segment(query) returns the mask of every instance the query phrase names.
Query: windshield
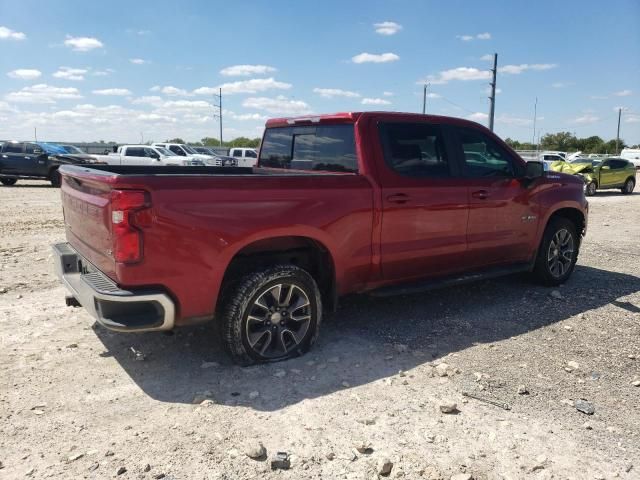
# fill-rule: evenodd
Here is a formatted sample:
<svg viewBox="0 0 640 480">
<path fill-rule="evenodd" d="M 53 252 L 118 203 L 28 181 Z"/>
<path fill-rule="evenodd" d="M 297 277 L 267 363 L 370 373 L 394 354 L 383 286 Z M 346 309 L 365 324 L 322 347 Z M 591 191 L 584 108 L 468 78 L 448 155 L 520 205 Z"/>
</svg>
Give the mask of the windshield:
<svg viewBox="0 0 640 480">
<path fill-rule="evenodd" d="M 79 148 L 72 145 L 63 145 L 61 146 L 67 153 L 72 154 L 84 154 L 84 152 L 80 149 Z"/>
<path fill-rule="evenodd" d="M 160 154 L 164 156 L 177 156 L 176 154 L 169 150 L 165 148 L 159 147 L 155 147 L 155 150 Z"/>
<path fill-rule="evenodd" d="M 191 147 L 187 145 L 182 145 L 182 148 L 188 152 L 189 153 L 194 154 L 198 154 L 198 152 L 194 149 Z"/>
<path fill-rule="evenodd" d="M 41 143 L 36 144 L 42 149 L 45 153 L 54 155 L 57 154 L 63 154 L 68 153 L 65 148 L 59 145 L 55 144 Z"/>
</svg>

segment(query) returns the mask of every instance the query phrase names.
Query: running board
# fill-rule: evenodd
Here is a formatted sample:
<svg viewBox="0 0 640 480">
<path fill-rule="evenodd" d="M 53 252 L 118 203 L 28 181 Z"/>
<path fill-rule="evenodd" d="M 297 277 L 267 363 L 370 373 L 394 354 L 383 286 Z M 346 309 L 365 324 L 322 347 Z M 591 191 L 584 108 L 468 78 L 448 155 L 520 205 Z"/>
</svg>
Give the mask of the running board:
<svg viewBox="0 0 640 480">
<path fill-rule="evenodd" d="M 424 280 L 392 286 L 384 287 L 368 292 L 371 296 L 382 297 L 410 294 L 470 283 L 482 280 L 491 279 L 517 273 L 529 272 L 532 268 L 531 263 L 523 263 L 509 266 L 496 267 L 455 276 L 449 276 L 440 278 Z"/>
</svg>

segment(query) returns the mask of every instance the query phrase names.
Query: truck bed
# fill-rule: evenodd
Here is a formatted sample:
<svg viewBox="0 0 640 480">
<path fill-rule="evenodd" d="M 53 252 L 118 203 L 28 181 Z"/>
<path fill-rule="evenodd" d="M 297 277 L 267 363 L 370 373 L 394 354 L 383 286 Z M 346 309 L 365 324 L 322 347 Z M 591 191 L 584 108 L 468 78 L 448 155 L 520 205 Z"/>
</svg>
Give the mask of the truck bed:
<svg viewBox="0 0 640 480">
<path fill-rule="evenodd" d="M 313 238 L 336 255 L 337 286 L 348 285 L 355 289 L 365 281 L 370 271 L 373 218 L 373 191 L 369 180 L 363 175 L 326 172 L 305 172 L 274 169 L 226 167 L 165 167 L 101 165 L 96 167 L 62 167 L 62 200 L 67 240 L 83 259 L 108 276 L 120 288 L 130 290 L 163 287 L 172 298 L 181 299 L 177 304 L 177 325 L 186 318 L 211 317 L 225 269 L 234 256 L 257 242 L 275 238 Z M 135 228 L 141 232 L 143 258 L 134 264 L 115 261 L 114 250 L 114 192 L 144 191 L 149 199 L 148 215 Z"/>
</svg>

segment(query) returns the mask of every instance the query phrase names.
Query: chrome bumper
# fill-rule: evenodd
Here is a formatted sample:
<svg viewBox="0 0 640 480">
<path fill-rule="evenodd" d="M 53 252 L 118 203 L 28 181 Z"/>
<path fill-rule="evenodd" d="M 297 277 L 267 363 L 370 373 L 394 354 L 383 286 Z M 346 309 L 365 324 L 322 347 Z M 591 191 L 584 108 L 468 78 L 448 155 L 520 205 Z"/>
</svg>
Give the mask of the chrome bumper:
<svg viewBox="0 0 640 480">
<path fill-rule="evenodd" d="M 121 289 L 108 277 L 88 262 L 68 242 L 52 245 L 55 257 L 55 268 L 57 276 L 81 305 L 104 327 L 118 332 L 136 332 L 170 330 L 174 327 L 175 309 L 173 301 L 166 293 L 155 290 L 130 291 Z"/>
</svg>

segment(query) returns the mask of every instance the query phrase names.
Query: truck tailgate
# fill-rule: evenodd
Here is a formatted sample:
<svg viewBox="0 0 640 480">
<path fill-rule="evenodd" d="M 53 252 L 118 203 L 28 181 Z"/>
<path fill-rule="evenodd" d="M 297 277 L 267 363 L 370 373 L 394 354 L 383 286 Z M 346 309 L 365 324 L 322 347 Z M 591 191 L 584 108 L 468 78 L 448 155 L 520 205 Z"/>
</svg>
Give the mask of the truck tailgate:
<svg viewBox="0 0 640 480">
<path fill-rule="evenodd" d="M 62 204 L 67 238 L 70 244 L 89 261 L 105 273 L 113 278 L 115 274 L 115 264 L 112 252 L 112 234 L 110 201 L 111 187 L 108 177 L 99 178 L 89 175 L 64 173 L 61 188 Z"/>
</svg>

